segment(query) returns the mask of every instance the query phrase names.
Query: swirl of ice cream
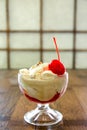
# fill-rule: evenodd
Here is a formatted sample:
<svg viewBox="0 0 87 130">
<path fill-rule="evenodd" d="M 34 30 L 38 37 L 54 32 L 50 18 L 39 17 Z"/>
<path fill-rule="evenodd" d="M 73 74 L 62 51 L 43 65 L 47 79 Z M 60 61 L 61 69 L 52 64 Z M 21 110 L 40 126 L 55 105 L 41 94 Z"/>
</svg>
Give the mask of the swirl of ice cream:
<svg viewBox="0 0 87 130">
<path fill-rule="evenodd" d="M 29 69 L 23 69 L 19 70 L 19 74 L 18 78 L 19 77 L 18 81 L 20 85 L 22 90 L 26 91 L 29 96 L 38 100 L 43 101 L 48 101 L 52 99 L 57 93 L 61 93 L 63 91 L 63 87 L 65 87 L 67 82 L 67 73 L 66 71 L 63 75 L 59 76 L 51 71 L 52 70 L 44 70 L 44 67 L 45 69 L 48 65 L 48 63 L 40 63 L 38 64 L 37 64 L 33 66 Z"/>
</svg>

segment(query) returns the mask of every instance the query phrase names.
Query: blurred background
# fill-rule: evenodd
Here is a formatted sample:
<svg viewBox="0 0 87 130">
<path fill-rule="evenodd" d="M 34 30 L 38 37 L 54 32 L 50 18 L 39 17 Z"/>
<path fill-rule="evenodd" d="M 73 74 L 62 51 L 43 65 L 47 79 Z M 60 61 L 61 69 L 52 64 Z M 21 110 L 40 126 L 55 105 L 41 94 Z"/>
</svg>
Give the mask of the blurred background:
<svg viewBox="0 0 87 130">
<path fill-rule="evenodd" d="M 62 61 L 68 69 L 87 69 L 87 0 L 0 0 L 0 69 L 17 69 L 25 67 L 29 67 L 34 64 L 35 64 L 40 61 L 46 62 L 50 62 L 53 58 L 57 58 L 57 55 L 56 55 L 52 37 L 55 36 L 57 40 L 57 42 L 59 46 L 61 58 Z"/>
</svg>

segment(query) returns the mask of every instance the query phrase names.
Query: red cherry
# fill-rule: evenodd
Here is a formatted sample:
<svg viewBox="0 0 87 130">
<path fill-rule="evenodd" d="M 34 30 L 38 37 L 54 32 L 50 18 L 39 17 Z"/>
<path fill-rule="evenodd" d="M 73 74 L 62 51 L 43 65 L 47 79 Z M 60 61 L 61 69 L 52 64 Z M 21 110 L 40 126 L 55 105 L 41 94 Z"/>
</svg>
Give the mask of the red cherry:
<svg viewBox="0 0 87 130">
<path fill-rule="evenodd" d="M 49 65 L 49 69 L 54 73 L 59 75 L 63 75 L 65 71 L 65 67 L 64 67 L 63 63 L 62 63 L 58 60 L 54 59 L 56 60 L 52 60 L 52 61 Z"/>
</svg>

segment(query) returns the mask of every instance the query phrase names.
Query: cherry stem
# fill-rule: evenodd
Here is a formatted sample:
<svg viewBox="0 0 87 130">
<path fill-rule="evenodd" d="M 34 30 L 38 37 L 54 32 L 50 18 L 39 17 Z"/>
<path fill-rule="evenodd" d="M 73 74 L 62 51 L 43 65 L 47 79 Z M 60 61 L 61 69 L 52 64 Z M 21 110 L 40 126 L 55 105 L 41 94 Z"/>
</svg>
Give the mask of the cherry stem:
<svg viewBox="0 0 87 130">
<path fill-rule="evenodd" d="M 53 39 L 55 45 L 58 58 L 59 62 L 60 60 L 60 56 L 58 46 L 56 40 L 56 38 L 54 36 Z"/>
</svg>

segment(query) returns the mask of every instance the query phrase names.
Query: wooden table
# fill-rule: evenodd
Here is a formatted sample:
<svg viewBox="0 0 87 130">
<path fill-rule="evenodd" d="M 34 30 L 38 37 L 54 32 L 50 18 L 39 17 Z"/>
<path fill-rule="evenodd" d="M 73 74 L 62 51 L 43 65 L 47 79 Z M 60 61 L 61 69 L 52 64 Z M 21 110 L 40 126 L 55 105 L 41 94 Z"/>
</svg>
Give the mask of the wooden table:
<svg viewBox="0 0 87 130">
<path fill-rule="evenodd" d="M 87 70 L 68 70 L 69 74 L 69 83 L 68 88 L 64 96 L 57 101 L 49 105 L 53 108 L 62 112 L 63 116 L 64 116 L 63 121 L 58 126 L 58 124 L 53 126 L 45 127 L 40 127 L 32 126 L 28 124 L 24 121 L 23 117 L 26 112 L 31 110 L 36 107 L 36 104 L 32 102 L 27 100 L 21 93 L 18 87 L 17 78 L 17 71 L 0 71 L 0 130 L 87 130 Z"/>
</svg>

